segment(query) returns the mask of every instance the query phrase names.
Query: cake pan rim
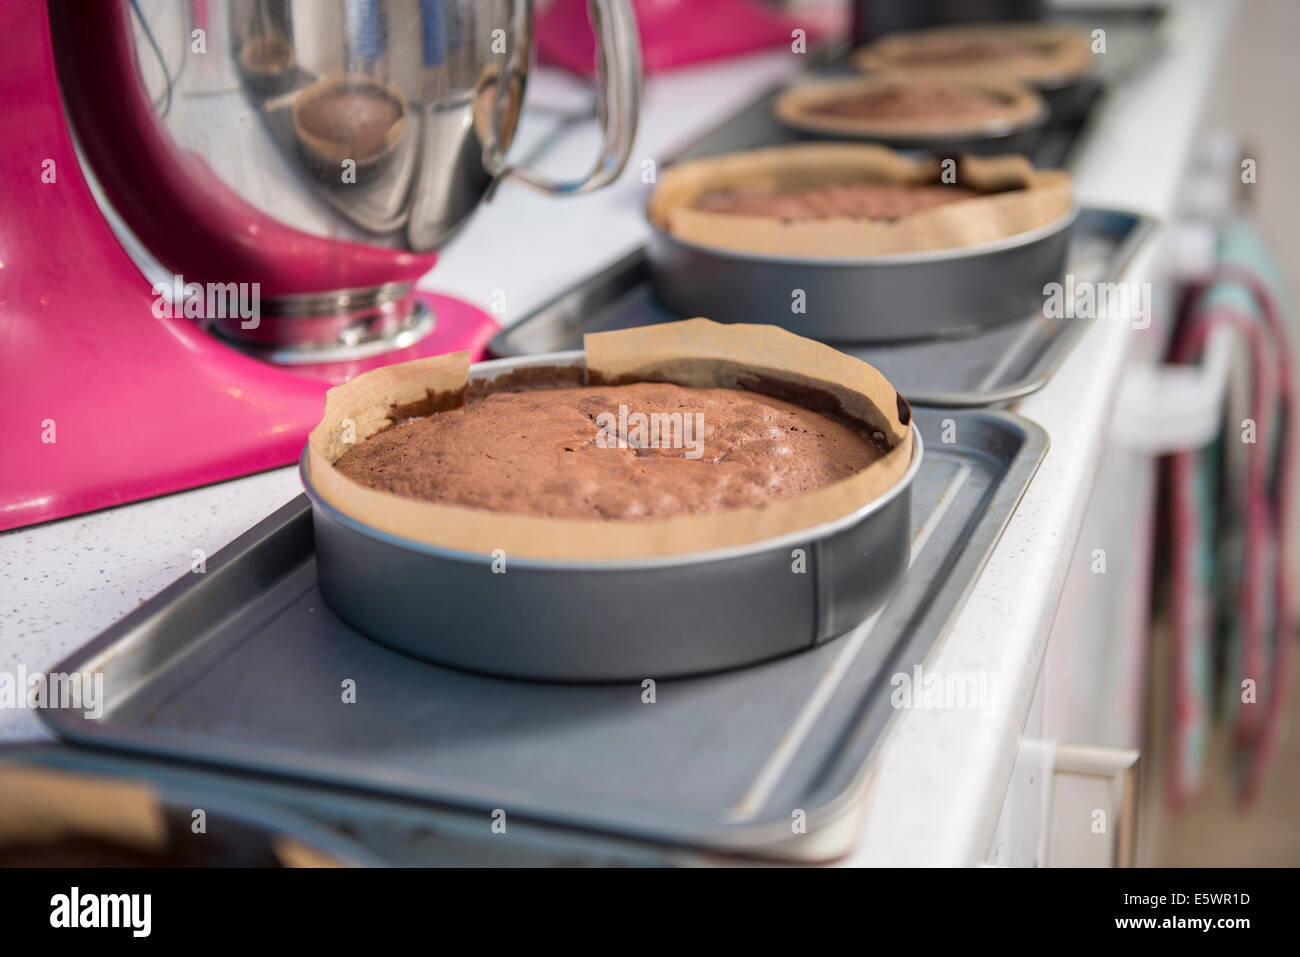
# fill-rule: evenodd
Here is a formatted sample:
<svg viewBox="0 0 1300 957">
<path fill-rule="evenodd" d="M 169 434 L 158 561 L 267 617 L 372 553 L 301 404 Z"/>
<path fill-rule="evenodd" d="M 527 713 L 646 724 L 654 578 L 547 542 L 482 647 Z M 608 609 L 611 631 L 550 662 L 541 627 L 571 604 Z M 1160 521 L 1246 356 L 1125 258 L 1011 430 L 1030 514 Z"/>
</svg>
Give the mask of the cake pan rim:
<svg viewBox="0 0 1300 957">
<path fill-rule="evenodd" d="M 788 546 L 796 546 L 823 539 L 868 519 L 910 488 L 921 465 L 923 449 L 919 429 L 911 423 L 914 444 L 912 460 L 902 477 L 886 492 L 852 512 L 838 518 L 776 537 L 724 548 L 632 558 L 588 559 L 546 559 L 524 556 L 510 558 L 511 567 L 533 570 L 582 571 L 586 572 L 608 570 L 630 571 L 732 560 Z M 432 557 L 488 565 L 495 560 L 490 553 L 466 552 L 407 539 L 372 527 L 348 515 L 320 497 L 312 485 L 306 471 L 307 458 L 305 450 L 299 460 L 299 475 L 312 505 L 355 532 L 394 546 Z"/>
<path fill-rule="evenodd" d="M 828 93 L 834 88 L 861 85 L 867 77 L 860 75 L 854 77 L 793 83 L 784 88 L 773 102 L 773 117 L 785 128 L 801 134 L 875 143 L 908 142 L 943 142 L 962 143 L 996 139 L 1044 126 L 1049 118 L 1050 111 L 1037 88 L 1031 84 L 1018 83 L 1037 99 L 1037 109 L 1032 116 L 1019 122 L 992 120 L 966 130 L 937 135 L 933 132 L 922 134 L 903 133 L 855 132 L 848 130 L 833 130 L 816 122 L 804 123 L 781 114 L 776 105 L 789 94 L 819 87 Z M 960 81 L 975 86 L 980 85 L 978 81 Z"/>
<path fill-rule="evenodd" d="M 888 505 L 910 488 L 921 466 L 923 455 L 923 440 L 914 419 L 908 422 L 913 441 L 912 457 L 905 472 L 889 489 L 848 514 L 779 536 L 727 547 L 654 556 L 602 559 L 547 559 L 524 556 L 510 558 L 512 567 L 534 570 L 572 571 L 641 570 L 732 560 L 790 546 L 796 546 L 823 539 L 868 519 Z M 492 554 L 459 550 L 412 540 L 377 529 L 345 513 L 319 495 L 308 474 L 308 450 L 306 446 L 299 457 L 298 472 L 305 491 L 313 506 L 352 531 L 396 547 L 437 558 L 488 565 L 494 561 Z M 508 357 L 475 364 L 470 367 L 470 377 L 486 372 L 538 365 L 574 365 L 583 359 L 582 351 L 569 351 L 514 358 Z"/>
<path fill-rule="evenodd" d="M 1079 215 L 1081 207 L 1075 200 L 1067 212 L 1051 222 L 1000 240 L 936 250 L 896 253 L 866 257 L 829 257 L 793 256 L 762 252 L 739 250 L 703 244 L 680 238 L 653 221 L 646 209 L 646 218 L 655 238 L 677 246 L 713 256 L 745 262 L 819 267 L 866 268 L 877 266 L 889 266 L 935 264 L 959 261 L 1019 249 L 1047 239 L 1071 228 Z"/>
<path fill-rule="evenodd" d="M 938 154 L 953 152 L 964 153 L 987 146 L 1000 146 L 1019 137 L 1043 132 L 1047 127 L 1050 116 L 1045 112 L 1032 123 L 993 133 L 984 133 L 940 138 L 935 136 L 874 135 L 868 136 L 847 131 L 833 132 L 829 130 L 816 132 L 820 140 L 856 143 L 872 143 L 885 146 L 901 153 L 915 153 Z M 800 135 L 812 135 L 812 130 L 789 125 L 789 130 Z M 1015 147 L 1005 146 L 1006 151 L 1012 153 L 1023 152 Z"/>
</svg>

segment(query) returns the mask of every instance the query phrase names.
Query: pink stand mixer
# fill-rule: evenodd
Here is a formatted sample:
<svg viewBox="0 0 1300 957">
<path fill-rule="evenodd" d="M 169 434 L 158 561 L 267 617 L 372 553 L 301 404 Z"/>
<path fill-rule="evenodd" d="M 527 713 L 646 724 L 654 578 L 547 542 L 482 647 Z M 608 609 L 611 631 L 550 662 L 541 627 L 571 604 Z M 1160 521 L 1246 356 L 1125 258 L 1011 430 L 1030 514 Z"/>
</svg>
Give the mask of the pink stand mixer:
<svg viewBox="0 0 1300 957">
<path fill-rule="evenodd" d="M 105 0 L 93 3 L 16 4 L 0 41 L 7 66 L 0 83 L 9 123 L 0 168 L 0 382 L 6 466 L 0 474 L 0 529 L 13 528 L 296 462 L 327 387 L 375 365 L 459 349 L 480 354 L 496 323 L 470 304 L 416 290 L 414 285 L 487 193 L 506 176 L 561 196 L 596 189 L 615 179 L 630 155 L 638 108 L 641 63 L 635 23 L 627 0 L 590 0 L 589 14 L 599 45 L 602 151 L 588 176 L 561 183 L 508 164 L 505 155 L 517 126 L 532 52 L 532 8 L 528 0 L 189 0 Z"/>
</svg>

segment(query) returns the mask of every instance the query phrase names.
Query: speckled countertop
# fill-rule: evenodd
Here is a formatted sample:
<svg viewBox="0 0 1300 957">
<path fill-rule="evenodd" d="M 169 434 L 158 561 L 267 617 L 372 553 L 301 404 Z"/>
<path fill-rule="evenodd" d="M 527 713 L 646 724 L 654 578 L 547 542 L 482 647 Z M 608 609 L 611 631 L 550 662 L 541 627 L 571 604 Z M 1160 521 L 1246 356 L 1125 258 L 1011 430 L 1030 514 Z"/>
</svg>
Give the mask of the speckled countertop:
<svg viewBox="0 0 1300 957">
<path fill-rule="evenodd" d="M 982 859 L 1000 806 L 1105 437 L 1131 334 L 1125 323 L 1098 323 L 1081 340 L 1050 384 L 1016 410 L 1047 428 L 1052 447 L 959 618 L 929 663 L 938 672 L 999 673 L 1002 693 L 992 715 L 976 719 L 964 710 L 921 709 L 899 713 L 877 761 L 857 863 L 970 864 Z M 289 468 L 0 535 L 0 671 L 47 668 L 188 570 L 196 549 L 211 554 L 301 491 L 295 469 Z M 503 291 L 506 319 L 521 316 L 580 278 L 638 246 L 646 237 L 636 162 L 620 182 L 604 192 L 558 202 L 509 185 L 479 214 L 421 286 L 484 303 Z M 1076 170 L 1079 200 L 1168 216 L 1232 5 L 1211 0 L 1183 0 L 1166 19 L 1171 51 L 1108 103 Z M 664 155 L 730 112 L 795 66 L 787 55 L 766 55 L 667 75 L 649 82 L 636 156 Z M 596 150 L 596 132 L 581 123 L 546 158 L 556 169 L 578 170 Z M 0 742 L 46 737 L 32 713 L 0 709 Z M 582 102 L 564 79 L 543 74 L 530 95 L 547 102 Z M 1127 278 L 1149 279 L 1156 268 L 1153 242 L 1135 259 Z M 523 151 L 547 131 L 540 120 L 520 136 Z"/>
</svg>

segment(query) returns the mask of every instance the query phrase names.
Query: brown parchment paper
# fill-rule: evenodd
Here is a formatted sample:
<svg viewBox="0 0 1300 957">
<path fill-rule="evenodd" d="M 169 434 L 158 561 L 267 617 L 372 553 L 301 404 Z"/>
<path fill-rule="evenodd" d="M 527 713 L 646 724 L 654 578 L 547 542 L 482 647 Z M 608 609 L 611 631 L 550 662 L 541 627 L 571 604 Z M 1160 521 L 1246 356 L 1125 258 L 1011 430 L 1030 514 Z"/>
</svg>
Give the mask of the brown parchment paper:
<svg viewBox="0 0 1300 957">
<path fill-rule="evenodd" d="M 775 116 L 787 126 L 811 133 L 861 137 L 924 138 L 993 135 L 1028 125 L 1045 115 L 1046 107 L 1041 97 L 1027 86 L 1011 81 L 913 76 L 900 73 L 796 84 L 779 95 L 773 107 Z M 814 111 L 821 106 L 845 99 L 897 88 L 924 90 L 954 87 L 988 95 L 998 107 L 976 117 L 950 116 L 924 116 L 879 118 L 827 115 Z"/>
<path fill-rule="evenodd" d="M 943 167 L 940 157 L 912 158 L 873 144 L 814 143 L 761 149 L 685 163 L 664 172 L 648 206 L 650 221 L 685 241 L 718 248 L 788 257 L 854 258 L 940 250 L 1006 239 L 1056 221 L 1068 213 L 1073 204 L 1071 177 L 1061 170 L 1035 170 L 1024 156 L 956 157 L 954 184 L 988 194 L 916 212 L 895 220 L 871 220 L 846 217 L 800 221 L 712 212 L 693 208 L 701 195 L 723 189 L 786 191 L 857 182 L 919 184 L 939 182 Z"/>
<path fill-rule="evenodd" d="M 468 372 L 468 354 L 460 353 L 375 369 L 328 391 L 323 419 L 308 437 L 307 477 L 317 496 L 343 513 L 371 527 L 405 539 L 460 551 L 489 554 L 500 548 L 509 557 L 567 560 L 602 560 L 673 555 L 743 545 L 794 532 L 849 515 L 894 486 L 910 466 L 913 450 L 909 407 L 876 369 L 824 345 L 769 325 L 723 325 L 704 319 L 588 335 L 584 339 L 588 381 L 597 384 L 656 379 L 697 387 L 740 387 L 773 392 L 794 402 L 791 391 L 814 394 L 881 433 L 890 450 L 859 473 L 812 493 L 758 507 L 648 521 L 552 519 L 413 500 L 362 486 L 339 473 L 332 465 L 350 445 L 339 438 L 351 421 L 358 443 L 388 425 L 392 408 L 435 396 L 464 395 Z"/>
<path fill-rule="evenodd" d="M 48 844 L 71 838 L 96 838 L 147 852 L 162 853 L 167 839 L 166 826 L 159 803 L 152 789 L 144 783 L 0 763 L 0 846 Z"/>
<path fill-rule="evenodd" d="M 887 35 L 856 51 L 853 56 L 853 64 L 859 71 L 903 70 L 916 75 L 1020 81 L 1043 86 L 1057 85 L 1079 77 L 1091 70 L 1093 57 L 1089 34 L 1079 29 L 1048 24 L 995 24 L 950 25 Z M 1010 40 L 1020 45 L 1015 53 L 974 64 L 936 60 L 919 64 L 907 58 L 918 52 L 940 50 L 968 42 L 979 42 L 984 40 Z"/>
</svg>

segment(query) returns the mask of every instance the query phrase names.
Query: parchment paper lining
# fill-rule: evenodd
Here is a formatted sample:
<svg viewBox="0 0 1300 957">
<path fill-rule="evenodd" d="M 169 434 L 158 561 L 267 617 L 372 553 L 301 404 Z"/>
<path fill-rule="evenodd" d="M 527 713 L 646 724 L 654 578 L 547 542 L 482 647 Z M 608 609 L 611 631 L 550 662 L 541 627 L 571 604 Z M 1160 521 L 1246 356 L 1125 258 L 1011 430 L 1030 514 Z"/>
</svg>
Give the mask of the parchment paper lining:
<svg viewBox="0 0 1300 957">
<path fill-rule="evenodd" d="M 43 845 L 76 838 L 94 838 L 145 852 L 162 853 L 167 837 L 164 817 L 153 790 L 144 783 L 60 772 L 11 764 L 0 764 L 0 847 L 15 845 Z"/>
<path fill-rule="evenodd" d="M 867 137 L 930 138 L 987 135 L 1009 131 L 1030 124 L 1044 115 L 1046 108 L 1040 96 L 1021 83 L 1010 81 L 932 78 L 896 73 L 840 80 L 802 83 L 789 88 L 778 97 L 774 105 L 775 115 L 784 123 L 797 129 L 820 134 Z M 926 116 L 881 118 L 828 115 L 814 111 L 818 106 L 894 88 L 931 89 L 957 87 L 988 95 L 998 106 L 997 112 L 987 112 L 973 118 L 958 116 Z"/>
<path fill-rule="evenodd" d="M 55 845 L 65 841 L 92 840 L 162 857 L 168 854 L 169 832 L 162 805 L 154 789 L 147 783 L 123 778 L 30 767 L 20 764 L 0 762 L 0 849 L 17 845 L 29 847 Z M 283 835 L 270 835 L 271 849 L 285 867 L 337 867 L 343 864 L 330 854 Z"/>
<path fill-rule="evenodd" d="M 584 336 L 588 381 L 608 382 L 656 379 L 688 386 L 734 388 L 763 379 L 820 392 L 837 400 L 844 413 L 880 431 L 891 450 L 862 471 L 813 493 L 757 507 L 647 521 L 552 519 L 413 500 L 362 486 L 332 468 L 351 444 L 342 440 L 351 423 L 357 443 L 389 425 L 391 408 L 432 395 L 464 394 L 468 373 L 467 352 L 374 369 L 327 392 L 323 419 L 308 437 L 307 476 L 317 496 L 361 523 L 404 539 L 454 550 L 489 555 L 499 548 L 510 558 L 592 560 L 672 555 L 744 545 L 800 531 L 853 513 L 894 486 L 910 466 L 913 448 L 909 407 L 876 369 L 835 350 L 769 325 L 718 324 L 702 318 L 692 320 Z"/>
<path fill-rule="evenodd" d="M 988 194 L 919 211 L 895 220 L 873 220 L 845 217 L 800 221 L 702 211 L 692 205 L 701 195 L 720 189 L 796 190 L 834 183 L 864 182 L 918 184 L 939 182 L 943 167 L 940 157 L 912 159 L 878 145 L 817 143 L 768 148 L 689 162 L 664 172 L 648 206 L 648 214 L 653 223 L 686 241 L 719 248 L 781 256 L 842 258 L 940 250 L 1001 240 L 1044 226 L 1064 216 L 1072 206 L 1071 176 L 1060 170 L 1035 170 L 1023 156 L 956 157 L 955 185 Z"/>
</svg>

